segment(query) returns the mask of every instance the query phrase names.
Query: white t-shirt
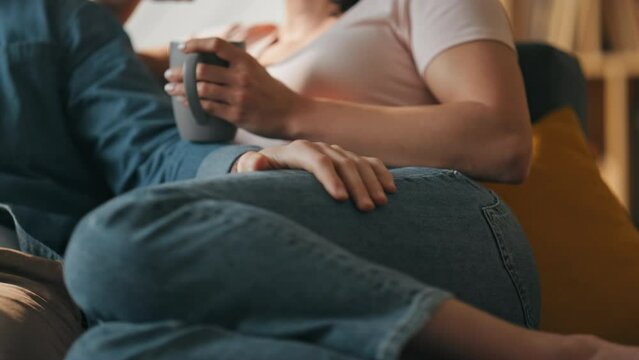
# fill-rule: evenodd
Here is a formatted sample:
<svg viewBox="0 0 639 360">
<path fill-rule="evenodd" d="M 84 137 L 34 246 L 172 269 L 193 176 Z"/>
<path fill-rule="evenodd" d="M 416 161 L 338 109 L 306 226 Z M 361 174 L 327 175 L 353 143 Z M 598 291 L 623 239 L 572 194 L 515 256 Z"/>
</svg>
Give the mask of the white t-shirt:
<svg viewBox="0 0 639 360">
<path fill-rule="evenodd" d="M 279 63 L 268 66 L 269 73 L 295 91 L 307 96 L 386 106 L 409 106 L 435 104 L 436 100 L 432 95 L 424 78 L 425 71 L 435 57 L 451 47 L 477 40 L 492 40 L 504 43 L 514 49 L 514 43 L 510 24 L 499 0 L 362 0 L 347 12 L 327 31 L 305 47 L 295 52 Z M 280 140 L 274 141 L 240 130 L 236 138 L 237 143 L 265 146 L 281 144 Z M 274 32 L 249 46 L 248 51 L 256 55 L 273 41 Z"/>
</svg>

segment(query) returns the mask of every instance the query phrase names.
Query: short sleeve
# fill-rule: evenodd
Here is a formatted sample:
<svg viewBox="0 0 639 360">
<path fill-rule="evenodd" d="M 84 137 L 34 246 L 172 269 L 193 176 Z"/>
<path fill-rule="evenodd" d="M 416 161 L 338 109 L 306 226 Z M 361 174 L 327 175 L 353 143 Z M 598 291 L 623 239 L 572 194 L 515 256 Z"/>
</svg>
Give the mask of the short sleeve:
<svg viewBox="0 0 639 360">
<path fill-rule="evenodd" d="M 412 52 L 419 73 L 423 74 L 434 58 L 449 48 L 468 42 L 479 40 L 495 40 L 515 49 L 511 26 L 505 11 L 498 0 L 400 0 L 400 30 L 407 37 L 406 41 Z"/>
</svg>

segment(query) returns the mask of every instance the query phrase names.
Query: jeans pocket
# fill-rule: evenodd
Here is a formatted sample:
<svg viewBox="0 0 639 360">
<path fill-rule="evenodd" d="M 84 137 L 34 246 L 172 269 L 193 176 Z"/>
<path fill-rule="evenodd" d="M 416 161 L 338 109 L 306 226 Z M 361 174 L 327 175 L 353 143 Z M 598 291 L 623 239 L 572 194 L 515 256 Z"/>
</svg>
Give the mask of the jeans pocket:
<svg viewBox="0 0 639 360">
<path fill-rule="evenodd" d="M 539 324 L 540 312 L 540 292 L 538 275 L 531 249 L 522 230 L 515 217 L 507 206 L 495 195 L 496 202 L 482 209 L 484 216 L 490 227 L 504 267 L 510 278 L 520 300 L 526 326 L 530 328 L 537 328 Z"/>
</svg>

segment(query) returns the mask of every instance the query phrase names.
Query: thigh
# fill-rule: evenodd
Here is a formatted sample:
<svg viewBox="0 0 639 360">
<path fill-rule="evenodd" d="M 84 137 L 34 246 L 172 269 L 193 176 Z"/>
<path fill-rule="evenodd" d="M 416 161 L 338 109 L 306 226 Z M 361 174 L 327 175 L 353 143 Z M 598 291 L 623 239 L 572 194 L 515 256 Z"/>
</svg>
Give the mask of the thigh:
<svg viewBox="0 0 639 360">
<path fill-rule="evenodd" d="M 109 323 L 100 324 L 89 331 L 76 342 L 69 353 L 67 360 L 140 360 L 144 359 L 163 360 L 185 359 L 192 360 L 281 360 L 285 359 L 306 360 L 355 360 L 362 359 L 342 354 L 309 344 L 283 339 L 273 339 L 243 335 L 212 326 L 197 325 L 186 325 L 175 322 L 150 323 L 149 324 Z"/>
<path fill-rule="evenodd" d="M 437 289 L 424 285 L 405 275 L 371 263 L 355 256 L 289 219 L 266 210 L 235 202 L 185 197 L 171 193 L 164 194 L 144 191 L 117 198 L 87 216 L 78 226 L 67 249 L 65 267 L 65 278 L 72 296 L 90 318 L 105 322 L 145 323 L 172 320 L 188 324 L 209 324 L 256 336 L 294 340 L 365 358 L 394 359 L 409 339 L 450 295 Z"/>
<path fill-rule="evenodd" d="M 338 203 L 331 199 L 311 174 L 298 171 L 281 171 L 211 178 L 149 190 L 158 193 L 174 193 L 178 196 L 230 200 L 264 208 L 289 218 L 353 253 L 371 261 L 390 267 L 412 276 L 425 283 L 452 291 L 462 300 L 509 321 L 536 328 L 539 318 L 540 304 L 539 285 L 535 265 L 529 245 L 515 218 L 497 196 L 455 171 L 424 168 L 402 168 L 393 171 L 399 191 L 390 197 L 388 205 L 368 214 L 359 213 L 350 202 Z"/>
<path fill-rule="evenodd" d="M 15 360 L 63 359 L 71 344 L 83 331 L 81 315 L 68 296 L 63 283 L 60 263 L 33 257 L 13 250 L 0 249 L 0 359 Z"/>
</svg>

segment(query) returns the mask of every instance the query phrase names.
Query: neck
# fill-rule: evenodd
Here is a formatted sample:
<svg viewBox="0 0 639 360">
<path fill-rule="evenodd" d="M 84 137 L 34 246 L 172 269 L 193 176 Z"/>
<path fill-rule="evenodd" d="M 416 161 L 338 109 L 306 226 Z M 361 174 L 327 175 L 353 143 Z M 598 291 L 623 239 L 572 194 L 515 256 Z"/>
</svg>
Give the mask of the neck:
<svg viewBox="0 0 639 360">
<path fill-rule="evenodd" d="M 286 0 L 286 15 L 280 31 L 279 37 L 281 41 L 293 41 L 304 38 L 326 24 L 326 22 L 335 18 L 339 12 L 338 6 L 327 0 Z"/>
</svg>

